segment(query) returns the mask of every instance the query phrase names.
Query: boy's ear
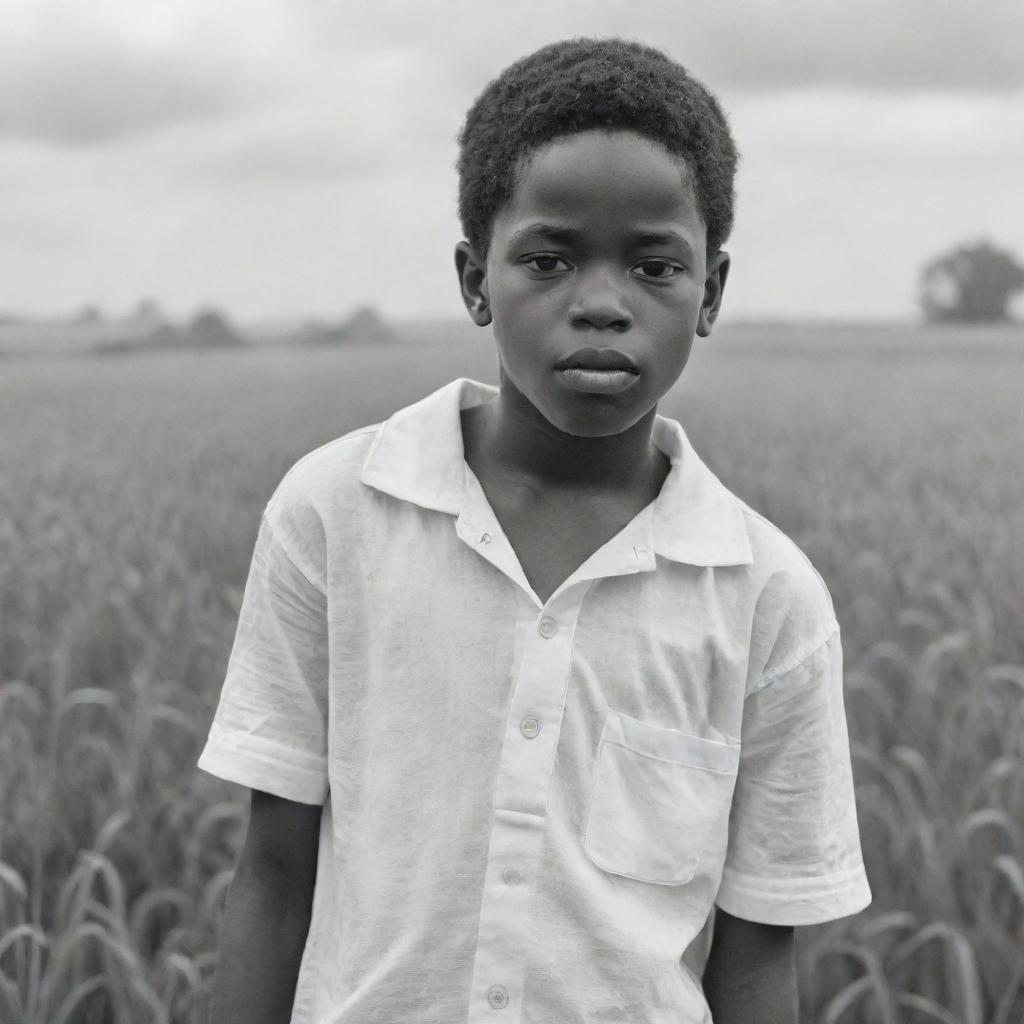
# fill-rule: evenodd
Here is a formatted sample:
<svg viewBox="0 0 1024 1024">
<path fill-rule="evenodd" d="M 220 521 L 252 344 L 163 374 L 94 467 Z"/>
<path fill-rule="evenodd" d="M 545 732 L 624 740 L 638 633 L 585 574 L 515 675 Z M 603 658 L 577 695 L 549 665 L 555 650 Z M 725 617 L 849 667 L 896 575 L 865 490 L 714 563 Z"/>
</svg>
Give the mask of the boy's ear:
<svg viewBox="0 0 1024 1024">
<path fill-rule="evenodd" d="M 458 275 L 462 297 L 471 318 L 478 326 L 486 326 L 491 323 L 491 318 L 486 275 L 486 262 L 467 241 L 460 241 L 455 248 L 455 263 Z"/>
<path fill-rule="evenodd" d="M 697 325 L 696 334 L 701 337 L 709 337 L 713 325 L 719 313 L 724 289 L 730 265 L 730 255 L 722 249 L 709 261 L 705 283 L 704 295 Z"/>
</svg>

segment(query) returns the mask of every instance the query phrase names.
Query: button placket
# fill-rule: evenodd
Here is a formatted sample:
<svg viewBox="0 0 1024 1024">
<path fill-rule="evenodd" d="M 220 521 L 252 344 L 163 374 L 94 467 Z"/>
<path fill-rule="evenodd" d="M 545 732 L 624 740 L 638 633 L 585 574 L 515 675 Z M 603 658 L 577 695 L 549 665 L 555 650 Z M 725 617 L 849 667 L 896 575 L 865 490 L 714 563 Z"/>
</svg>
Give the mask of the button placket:
<svg viewBox="0 0 1024 1024">
<path fill-rule="evenodd" d="M 516 1022 L 524 1011 L 520 998 L 531 942 L 531 895 L 542 855 L 548 799 L 572 659 L 572 634 L 589 584 L 574 585 L 539 610 L 532 600 L 518 601 L 517 646 L 521 645 L 493 792 L 494 820 L 490 842 L 488 880 L 481 906 L 472 985 L 473 1006 L 466 1024 L 488 1024 L 499 1019 Z M 479 543 L 482 525 L 471 539 Z M 498 544 L 492 543 L 488 558 Z"/>
</svg>

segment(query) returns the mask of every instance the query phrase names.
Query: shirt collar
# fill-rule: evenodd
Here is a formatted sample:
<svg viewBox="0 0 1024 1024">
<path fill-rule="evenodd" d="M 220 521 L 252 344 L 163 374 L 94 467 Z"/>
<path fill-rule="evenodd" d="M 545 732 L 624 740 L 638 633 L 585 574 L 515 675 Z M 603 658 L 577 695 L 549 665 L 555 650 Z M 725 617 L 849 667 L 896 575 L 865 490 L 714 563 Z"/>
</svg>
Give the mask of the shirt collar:
<svg viewBox="0 0 1024 1024">
<path fill-rule="evenodd" d="M 380 425 L 363 465 L 359 479 L 366 485 L 422 507 L 458 516 L 464 507 L 467 479 L 459 411 L 489 401 L 499 393 L 497 387 L 466 378 L 458 378 L 417 402 L 400 410 Z M 753 558 L 742 510 L 737 500 L 700 459 L 677 421 L 657 414 L 652 429 L 652 442 L 670 458 L 671 468 L 653 505 L 652 539 L 655 552 L 668 559 L 697 566 L 749 565 Z"/>
</svg>

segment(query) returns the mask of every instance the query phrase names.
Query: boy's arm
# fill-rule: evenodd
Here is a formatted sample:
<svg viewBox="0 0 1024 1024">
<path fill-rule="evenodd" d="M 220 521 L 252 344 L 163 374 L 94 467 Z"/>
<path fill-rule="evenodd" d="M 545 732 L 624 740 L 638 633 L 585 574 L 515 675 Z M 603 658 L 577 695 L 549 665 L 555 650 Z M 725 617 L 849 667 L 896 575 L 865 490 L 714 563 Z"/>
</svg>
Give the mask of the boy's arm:
<svg viewBox="0 0 1024 1024">
<path fill-rule="evenodd" d="M 762 924 L 734 917 L 717 906 L 712 943 L 703 977 L 703 988 L 715 1024 L 798 1024 L 798 1004 L 795 959 L 794 927 Z"/>
<path fill-rule="evenodd" d="M 316 871 L 322 807 L 287 800 L 252 789 L 250 820 L 244 844 L 229 891 L 220 945 L 220 961 L 209 1024 L 287 1024 L 291 1016 L 297 977 L 309 928 Z"/>
</svg>

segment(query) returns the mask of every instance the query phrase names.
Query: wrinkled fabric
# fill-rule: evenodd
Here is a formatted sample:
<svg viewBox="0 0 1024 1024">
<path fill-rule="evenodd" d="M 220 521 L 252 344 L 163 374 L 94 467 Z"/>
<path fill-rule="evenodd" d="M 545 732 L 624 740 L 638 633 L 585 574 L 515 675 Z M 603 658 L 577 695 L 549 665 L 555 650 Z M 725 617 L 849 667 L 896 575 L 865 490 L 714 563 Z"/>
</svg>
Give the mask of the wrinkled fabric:
<svg viewBox="0 0 1024 1024">
<path fill-rule="evenodd" d="M 840 636 L 828 592 L 808 560 L 786 536 L 730 493 L 700 460 L 677 422 L 658 415 L 651 436 L 672 464 L 658 497 L 575 571 L 545 603 L 536 596 L 464 455 L 459 410 L 495 398 L 498 389 L 462 377 L 384 421 L 347 434 L 302 458 L 286 474 L 263 512 L 224 686 L 199 767 L 242 785 L 324 808 L 313 913 L 292 1014 L 294 1024 L 364 1024 L 370 1022 L 557 1024 L 710 1022 L 700 982 L 715 904 L 738 917 L 773 924 L 809 925 L 856 913 L 871 902 L 858 835 L 843 698 Z"/>
</svg>

